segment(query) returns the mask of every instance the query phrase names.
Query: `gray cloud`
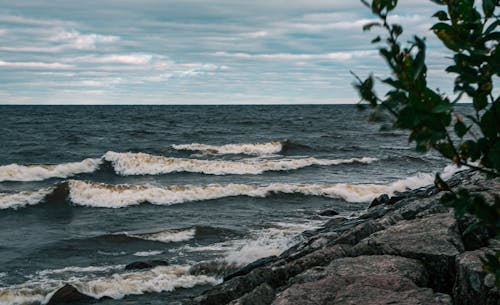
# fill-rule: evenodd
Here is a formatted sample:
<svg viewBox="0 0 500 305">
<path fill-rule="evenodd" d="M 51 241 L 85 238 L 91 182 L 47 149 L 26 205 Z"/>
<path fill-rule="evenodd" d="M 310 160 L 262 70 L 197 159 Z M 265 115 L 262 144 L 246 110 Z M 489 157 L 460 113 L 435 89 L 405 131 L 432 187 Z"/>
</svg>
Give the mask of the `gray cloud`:
<svg viewBox="0 0 500 305">
<path fill-rule="evenodd" d="M 372 71 L 379 76 L 387 71 L 373 46 L 368 43 L 374 34 L 362 33 L 361 26 L 372 19 L 370 12 L 357 1 L 262 0 L 248 1 L 217 0 L 213 1 L 195 0 L 176 1 L 172 0 L 90 0 L 81 2 L 61 0 L 42 1 L 28 0 L 18 0 L 4 4 L 0 11 L 0 95 L 3 103 L 63 103 L 67 102 L 88 103 L 214 103 L 220 102 L 249 103 L 315 103 L 357 101 L 357 96 L 351 86 L 350 69 L 364 76 Z M 435 6 L 428 1 L 407 0 L 400 3 L 400 8 L 390 21 L 403 24 L 408 31 L 429 37 L 429 60 L 431 71 L 438 71 L 445 63 L 442 59 L 446 54 L 428 30 L 432 22 L 430 16 Z M 444 87 L 450 78 L 436 72 L 436 85 Z"/>
</svg>

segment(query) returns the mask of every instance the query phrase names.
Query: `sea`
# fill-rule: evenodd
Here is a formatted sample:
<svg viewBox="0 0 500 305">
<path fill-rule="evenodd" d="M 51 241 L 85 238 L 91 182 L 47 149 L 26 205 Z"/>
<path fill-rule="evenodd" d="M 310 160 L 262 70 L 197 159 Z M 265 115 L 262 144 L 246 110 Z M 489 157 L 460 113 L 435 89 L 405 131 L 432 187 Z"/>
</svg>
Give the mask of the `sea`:
<svg viewBox="0 0 500 305">
<path fill-rule="evenodd" d="M 184 304 L 188 299 L 221 282 L 224 275 L 260 258 L 276 255 L 304 239 L 302 232 L 318 228 L 332 217 L 318 215 L 320 211 L 331 209 L 339 213 L 338 217 L 357 217 L 376 196 L 432 185 L 436 170 L 451 175 L 455 169 L 437 154 L 415 152 L 406 132 L 389 128 L 387 122 L 369 122 L 367 112 L 360 111 L 353 105 L 314 105 L 256 106 L 0 106 L 0 305 L 45 304 L 58 289 L 68 283 L 95 299 L 107 297 L 98 304 Z M 148 269 L 126 270 L 125 266 L 133 262 L 159 260 L 169 264 Z"/>
</svg>

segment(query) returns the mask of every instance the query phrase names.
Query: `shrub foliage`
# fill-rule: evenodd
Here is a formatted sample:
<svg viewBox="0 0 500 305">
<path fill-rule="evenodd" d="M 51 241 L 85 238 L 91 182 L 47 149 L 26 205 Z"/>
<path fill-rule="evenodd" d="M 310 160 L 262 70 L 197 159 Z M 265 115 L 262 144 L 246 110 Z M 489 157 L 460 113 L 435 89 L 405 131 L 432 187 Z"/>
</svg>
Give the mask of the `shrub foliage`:
<svg viewBox="0 0 500 305">
<path fill-rule="evenodd" d="M 437 12 L 433 15 L 438 21 L 430 28 L 452 55 L 452 62 L 445 71 L 455 75 L 453 97 L 447 96 L 436 89 L 431 88 L 427 82 L 426 43 L 424 38 L 416 36 L 410 41 L 404 44 L 400 42 L 403 31 L 402 26 L 391 22 L 390 14 L 397 6 L 397 0 L 361 0 L 377 17 L 376 21 L 366 24 L 362 30 L 368 31 L 374 28 L 381 28 L 387 33 L 384 37 L 378 36 L 371 41 L 378 46 L 380 54 L 385 60 L 392 74 L 386 78 L 376 79 L 371 75 L 363 81 L 353 73 L 356 78 L 355 87 L 361 96 L 361 102 L 368 103 L 375 108 L 384 109 L 393 115 L 395 127 L 409 130 L 409 142 L 415 142 L 417 150 L 423 152 L 434 149 L 459 166 L 464 166 L 486 173 L 489 178 L 497 178 L 500 172 L 500 98 L 493 86 L 500 76 L 500 31 L 499 0 L 430 0 L 438 5 Z M 500 198 L 495 198 L 494 202 L 489 202 L 479 195 L 465 190 L 452 191 L 437 174 L 435 184 L 441 189 L 448 192 L 442 197 L 442 203 L 454 207 L 456 218 L 471 214 L 478 220 L 470 230 L 480 227 L 488 229 L 493 236 L 500 238 Z M 483 260 L 485 270 L 494 273 L 500 287 L 500 252 L 485 255 Z M 457 112 L 456 106 L 459 101 L 471 101 L 474 109 L 464 116 Z M 374 90 L 375 80 L 382 82 L 389 89 L 383 97 L 379 97 Z"/>
</svg>

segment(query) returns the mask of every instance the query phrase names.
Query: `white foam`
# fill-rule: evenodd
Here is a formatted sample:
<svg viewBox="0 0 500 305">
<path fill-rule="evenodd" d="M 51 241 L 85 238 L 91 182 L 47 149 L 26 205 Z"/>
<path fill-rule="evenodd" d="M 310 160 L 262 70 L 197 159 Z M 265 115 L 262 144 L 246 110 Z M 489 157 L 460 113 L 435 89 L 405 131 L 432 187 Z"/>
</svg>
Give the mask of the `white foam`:
<svg viewBox="0 0 500 305">
<path fill-rule="evenodd" d="M 150 186 L 110 185 L 78 181 L 70 181 L 70 197 L 73 203 L 86 206 L 98 207 L 117 208 L 135 205 L 145 202 L 160 205 L 166 205 L 236 196 L 265 197 L 274 193 L 299 194 L 310 196 L 320 196 L 332 198 L 340 198 L 350 202 L 368 202 L 382 194 L 392 195 L 396 192 L 417 188 L 433 184 L 435 174 L 418 174 L 414 176 L 387 184 L 335 184 L 331 185 L 319 184 L 298 184 L 276 183 L 265 185 L 233 184 L 222 185 L 216 184 L 201 186 L 188 185 L 182 186 L 168 186 L 164 187 Z M 447 167 L 443 173 L 443 178 L 448 178 L 459 169 L 455 167 Z"/>
<path fill-rule="evenodd" d="M 279 255 L 284 251 L 296 243 L 302 238 L 300 234 L 304 231 L 317 228 L 321 225 L 321 221 L 317 221 L 313 222 L 300 224 L 294 223 L 274 223 L 275 227 L 252 232 L 251 237 L 247 239 L 235 241 L 233 243 L 233 248 L 228 250 L 224 258 L 226 262 L 240 266 L 250 263 L 258 259 L 275 255 Z"/>
<path fill-rule="evenodd" d="M 97 170 L 102 162 L 101 159 L 95 159 L 89 158 L 79 162 L 65 163 L 53 165 L 23 165 L 13 164 L 2 166 L 0 166 L 0 182 L 5 181 L 40 181 L 51 178 L 66 178 L 77 174 L 93 172 Z"/>
<path fill-rule="evenodd" d="M 152 251 L 143 251 L 137 252 L 133 254 L 134 256 L 143 257 L 154 256 L 159 255 L 163 253 L 163 251 L 156 251 L 150 250 Z"/>
<path fill-rule="evenodd" d="M 195 238 L 196 229 L 189 229 L 187 230 L 167 230 L 159 232 L 154 233 L 140 234 L 130 234 L 126 233 L 126 235 L 137 238 L 153 241 L 157 241 L 167 243 L 186 241 Z"/>
<path fill-rule="evenodd" d="M 343 183 L 330 185 L 326 184 L 299 184 L 277 183 L 265 185 L 237 184 L 225 184 L 168 186 L 136 185 L 111 185 L 73 180 L 68 181 L 70 199 L 74 204 L 91 207 L 114 208 L 121 208 L 147 202 L 158 205 L 170 205 L 188 202 L 208 200 L 236 196 L 265 197 L 275 193 L 294 194 L 300 194 L 308 196 L 319 196 L 333 198 L 339 198 L 351 202 L 368 202 L 382 194 L 392 195 L 397 192 L 418 188 L 433 184 L 435 173 L 420 173 L 413 176 L 386 184 L 349 184 Z M 36 204 L 42 201 L 54 188 L 49 188 L 31 192 L 25 192 L 10 194 L 0 194 L 0 209 L 15 208 Z M 447 166 L 442 173 L 443 179 L 448 179 L 455 173 L 467 167 Z"/>
<path fill-rule="evenodd" d="M 124 265 L 114 265 L 110 266 L 93 266 L 83 267 L 71 266 L 59 269 L 51 269 L 39 271 L 36 274 L 39 276 L 54 275 L 58 274 L 77 273 L 91 273 L 108 272 L 114 270 L 118 270 L 122 269 L 126 266 Z"/>
<path fill-rule="evenodd" d="M 312 158 L 292 159 L 264 160 L 225 161 L 219 160 L 205 160 L 181 158 L 171 158 L 160 156 L 156 156 L 143 153 L 124 153 L 108 152 L 102 157 L 107 161 L 111 162 L 116 172 L 121 175 L 151 175 L 166 174 L 176 172 L 190 172 L 217 175 L 239 174 L 237 175 L 250 174 L 256 175 L 268 171 L 282 171 L 293 170 L 315 165 L 320 165 L 324 166 L 351 163 L 370 163 L 378 160 L 374 158 L 358 158 L 333 160 Z"/>
<path fill-rule="evenodd" d="M 158 292 L 172 291 L 178 288 L 191 288 L 198 285 L 214 285 L 220 283 L 219 279 L 203 275 L 196 276 L 189 274 L 189 266 L 160 266 L 147 271 L 139 272 L 133 272 L 121 274 L 115 274 L 111 277 L 104 277 L 81 283 L 75 283 L 74 286 L 80 291 L 97 299 L 106 296 L 116 299 L 120 299 L 127 295 L 140 294 L 148 292 Z"/>
<path fill-rule="evenodd" d="M 22 284 L 0 288 L 0 305 L 9 305 L 46 304 L 54 293 L 65 284 L 71 284 L 81 292 L 94 298 L 98 299 L 105 296 L 116 299 L 120 299 L 127 295 L 136 295 L 151 292 L 157 292 L 172 291 L 179 288 L 191 288 L 198 285 L 214 285 L 220 283 L 220 279 L 203 275 L 196 276 L 189 274 L 189 266 L 184 266 L 175 265 L 171 266 L 159 266 L 147 271 L 117 273 L 107 276 L 102 276 L 89 279 L 85 277 L 72 277 L 65 280 L 57 280 L 46 278 L 33 281 L 29 281 Z"/>
<path fill-rule="evenodd" d="M 197 143 L 176 145 L 172 145 L 173 148 L 177 150 L 183 150 L 198 151 L 202 152 L 206 154 L 235 154 L 258 155 L 269 155 L 279 153 L 283 148 L 283 143 L 278 141 L 272 141 L 274 142 L 249 144 L 245 143 L 239 144 L 228 144 L 219 146 L 202 144 Z"/>
<path fill-rule="evenodd" d="M 39 203 L 49 194 L 53 191 L 53 188 L 48 188 L 46 189 L 42 189 L 30 192 L 31 191 L 25 191 L 18 193 L 0 193 L 0 210 L 3 209 L 11 208 L 15 209 L 31 205 L 35 205 Z"/>
</svg>

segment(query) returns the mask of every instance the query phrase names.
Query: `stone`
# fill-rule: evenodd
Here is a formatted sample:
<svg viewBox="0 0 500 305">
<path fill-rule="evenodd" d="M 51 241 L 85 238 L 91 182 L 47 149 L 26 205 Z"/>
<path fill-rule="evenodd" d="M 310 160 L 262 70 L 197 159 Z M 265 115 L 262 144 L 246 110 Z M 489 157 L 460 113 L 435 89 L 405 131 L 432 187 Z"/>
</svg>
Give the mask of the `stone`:
<svg viewBox="0 0 500 305">
<path fill-rule="evenodd" d="M 271 304 L 275 297 L 275 292 L 273 288 L 268 285 L 269 284 L 264 283 L 245 295 L 240 298 L 229 303 L 229 305 L 267 305 Z"/>
<path fill-rule="evenodd" d="M 382 275 L 396 275 L 410 280 L 419 286 L 426 286 L 428 281 L 428 276 L 424 266 L 420 261 L 403 257 L 387 255 L 367 255 L 369 256 L 348 257 L 335 259 L 329 264 L 325 266 L 312 268 L 304 272 L 292 279 L 291 283 L 296 283 L 314 281 L 333 275 L 342 276 L 348 276 L 355 275 L 359 276 Z"/>
<path fill-rule="evenodd" d="M 66 284 L 55 292 L 50 299 L 47 305 L 51 305 L 68 304 L 74 302 L 79 302 L 86 301 L 86 302 L 94 300 L 95 302 L 95 299 L 78 291 L 73 285 Z"/>
<path fill-rule="evenodd" d="M 269 263 L 276 261 L 279 258 L 276 256 L 272 256 L 268 257 L 262 258 L 251 263 L 231 274 L 225 277 L 224 276 L 224 281 L 227 281 L 235 277 L 245 275 L 251 272 L 252 270 Z"/>
<path fill-rule="evenodd" d="M 387 274 L 385 275 L 340 276 L 335 275 L 316 281 L 292 285 L 277 296 L 272 305 L 306 305 L 329 304 L 341 305 L 354 304 L 359 305 L 363 304 L 378 305 L 386 304 L 429 305 L 452 305 L 451 297 L 445 294 L 435 293 L 430 288 L 420 288 L 414 284 L 411 280 L 400 276 Z"/>
<path fill-rule="evenodd" d="M 321 216 L 326 216 L 331 217 L 335 216 L 339 214 L 337 211 L 331 209 L 327 209 L 327 210 L 322 211 L 318 214 Z"/>
<path fill-rule="evenodd" d="M 464 249 L 457 227 L 455 220 L 451 214 L 447 213 L 430 215 L 426 218 L 403 221 L 384 230 L 375 233 L 364 239 L 352 249 L 358 255 L 383 254 L 395 255 L 410 258 L 417 259 L 423 262 L 429 275 L 430 283 L 430 287 L 437 291 L 451 294 L 453 286 L 453 280 L 449 280 L 455 278 L 455 259 Z"/>
<path fill-rule="evenodd" d="M 482 268 L 482 263 L 480 258 L 484 255 L 486 248 L 465 252 L 461 254 L 456 258 L 457 270 L 457 275 L 453 292 L 456 305 L 500 305 L 500 293 L 496 287 L 489 282 L 489 278 L 491 278 Z"/>
<path fill-rule="evenodd" d="M 369 206 L 369 208 L 372 208 L 379 205 L 386 204 L 389 200 L 390 199 L 389 195 L 385 194 L 383 194 L 378 197 L 374 199 L 373 200 Z"/>
<path fill-rule="evenodd" d="M 168 262 L 161 260 L 154 260 L 150 261 L 139 261 L 128 264 L 125 266 L 125 270 L 131 270 L 150 269 L 159 266 L 168 266 L 169 264 Z"/>
</svg>

